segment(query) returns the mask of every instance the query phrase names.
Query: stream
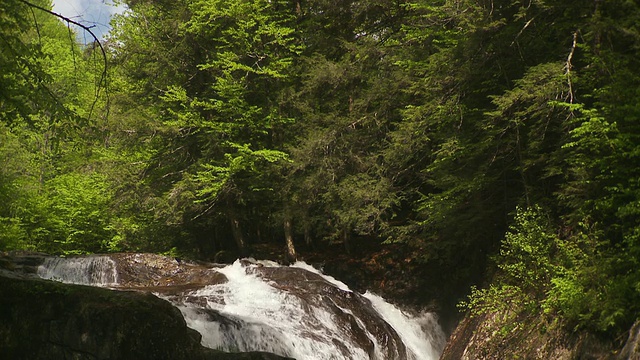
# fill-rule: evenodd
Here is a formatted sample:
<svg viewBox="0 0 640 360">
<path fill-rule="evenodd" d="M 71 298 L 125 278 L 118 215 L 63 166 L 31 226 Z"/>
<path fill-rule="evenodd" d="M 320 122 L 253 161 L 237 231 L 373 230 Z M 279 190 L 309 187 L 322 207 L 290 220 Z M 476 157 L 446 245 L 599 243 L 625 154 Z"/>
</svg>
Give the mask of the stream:
<svg viewBox="0 0 640 360">
<path fill-rule="evenodd" d="M 437 360 L 447 340 L 434 314 L 429 312 L 411 312 L 403 310 L 368 292 L 362 294 L 352 291 L 343 283 L 300 261 L 288 267 L 273 262 L 248 259 L 237 260 L 230 265 L 191 262 L 152 254 L 114 254 L 63 258 L 49 256 L 38 269 L 38 277 L 69 283 L 104 287 L 124 291 L 146 291 L 168 301 L 181 310 L 188 326 L 202 334 L 202 344 L 207 347 L 231 352 L 244 351 L 265 351 L 302 360 L 357 359 L 394 359 Z"/>
</svg>

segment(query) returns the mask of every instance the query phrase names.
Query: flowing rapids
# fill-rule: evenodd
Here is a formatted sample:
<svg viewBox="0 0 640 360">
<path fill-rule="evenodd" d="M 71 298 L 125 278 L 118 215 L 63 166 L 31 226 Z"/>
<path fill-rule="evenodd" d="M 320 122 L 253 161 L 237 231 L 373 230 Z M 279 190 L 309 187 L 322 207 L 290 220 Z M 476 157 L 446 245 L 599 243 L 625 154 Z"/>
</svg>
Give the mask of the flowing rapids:
<svg viewBox="0 0 640 360">
<path fill-rule="evenodd" d="M 38 275 L 40 278 L 60 281 L 68 283 L 77 284 L 99 286 L 113 286 L 118 284 L 118 277 L 115 262 L 107 256 L 90 256 L 88 257 L 82 257 L 64 258 L 52 257 L 46 258 L 43 264 L 38 267 Z"/>
<path fill-rule="evenodd" d="M 174 259 L 147 254 L 118 254 L 120 255 L 67 258 L 50 258 L 37 270 L 40 277 L 71 283 L 148 291 L 170 302 L 180 309 L 188 325 L 202 334 L 202 344 L 207 347 L 228 351 L 265 351 L 302 360 L 357 359 L 403 359 L 426 360 L 438 359 L 445 342 L 445 337 L 433 313 L 410 314 L 394 306 L 375 294 L 367 293 L 363 295 L 352 291 L 343 283 L 302 262 L 286 267 L 270 262 L 239 260 L 229 266 L 203 265 L 180 262 Z"/>
</svg>

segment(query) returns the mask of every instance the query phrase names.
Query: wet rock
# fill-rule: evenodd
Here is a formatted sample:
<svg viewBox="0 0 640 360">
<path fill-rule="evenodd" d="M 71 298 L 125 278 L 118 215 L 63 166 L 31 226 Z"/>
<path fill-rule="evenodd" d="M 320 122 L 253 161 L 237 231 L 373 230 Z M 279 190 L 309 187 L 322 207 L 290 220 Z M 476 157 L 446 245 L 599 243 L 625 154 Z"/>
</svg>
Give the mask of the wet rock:
<svg viewBox="0 0 640 360">
<path fill-rule="evenodd" d="M 0 273 L 5 276 L 20 277 L 24 277 L 35 276 L 38 266 L 42 264 L 48 255 L 41 253 L 22 251 L 14 251 L 10 252 L 0 252 Z"/>
<path fill-rule="evenodd" d="M 118 283 L 117 288 L 134 290 L 149 291 L 168 295 L 181 293 L 187 290 L 194 290 L 207 285 L 223 283 L 227 281 L 224 275 L 215 271 L 216 264 L 200 263 L 158 255 L 145 253 L 138 253 L 134 254 L 113 254 L 109 256 L 116 264 L 118 276 Z"/>
</svg>

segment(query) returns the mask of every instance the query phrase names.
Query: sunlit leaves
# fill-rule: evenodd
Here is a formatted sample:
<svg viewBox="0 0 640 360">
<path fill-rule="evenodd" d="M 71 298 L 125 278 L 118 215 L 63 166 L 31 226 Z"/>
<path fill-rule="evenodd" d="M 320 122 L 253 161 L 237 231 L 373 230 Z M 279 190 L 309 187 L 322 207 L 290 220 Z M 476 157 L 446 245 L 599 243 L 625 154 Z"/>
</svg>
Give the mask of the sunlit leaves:
<svg viewBox="0 0 640 360">
<path fill-rule="evenodd" d="M 225 77 L 234 76 L 246 76 L 251 73 L 275 78 L 286 77 L 286 71 L 292 63 L 292 57 L 299 54 L 302 48 L 296 38 L 295 31 L 292 27 L 293 9 L 288 8 L 289 4 L 278 1 L 237 1 L 233 2 L 225 1 L 196 1 L 190 7 L 193 15 L 190 21 L 186 23 L 184 27 L 187 32 L 192 33 L 199 38 L 208 38 L 215 50 L 208 61 L 199 65 L 200 70 L 220 71 Z"/>
<path fill-rule="evenodd" d="M 283 152 L 275 150 L 262 150 L 252 151 L 248 144 L 231 146 L 236 150 L 225 155 L 225 166 L 209 164 L 203 164 L 199 170 L 195 173 L 191 179 L 197 186 L 196 194 L 198 201 L 202 201 L 207 202 L 216 201 L 219 193 L 225 189 L 225 186 L 229 186 L 228 182 L 240 176 L 259 176 L 265 165 L 269 163 L 275 163 L 281 161 L 288 161 L 288 155 Z M 267 191 L 272 190 L 268 184 L 257 182 L 251 182 L 247 184 L 251 191 Z"/>
</svg>

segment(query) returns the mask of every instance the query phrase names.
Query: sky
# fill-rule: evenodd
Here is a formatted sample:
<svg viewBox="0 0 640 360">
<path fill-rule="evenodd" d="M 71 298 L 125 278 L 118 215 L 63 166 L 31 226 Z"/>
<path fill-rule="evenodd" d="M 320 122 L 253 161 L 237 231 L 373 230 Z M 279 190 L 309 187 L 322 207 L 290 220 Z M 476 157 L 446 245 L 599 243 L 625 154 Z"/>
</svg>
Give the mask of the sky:
<svg viewBox="0 0 640 360">
<path fill-rule="evenodd" d="M 123 5 L 114 5 L 112 0 L 53 0 L 53 11 L 70 19 L 88 27 L 96 25 L 91 30 L 99 39 L 103 39 L 110 29 L 109 23 L 111 15 L 117 13 L 121 13 L 127 8 Z M 91 35 L 80 29 L 78 32 L 78 37 L 81 42 L 87 43 L 93 41 Z"/>
</svg>

